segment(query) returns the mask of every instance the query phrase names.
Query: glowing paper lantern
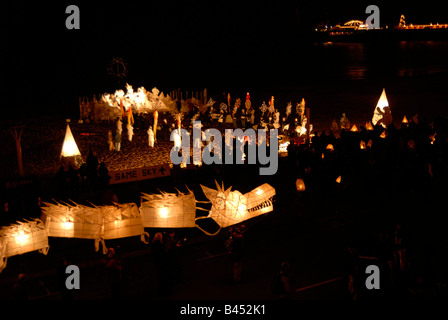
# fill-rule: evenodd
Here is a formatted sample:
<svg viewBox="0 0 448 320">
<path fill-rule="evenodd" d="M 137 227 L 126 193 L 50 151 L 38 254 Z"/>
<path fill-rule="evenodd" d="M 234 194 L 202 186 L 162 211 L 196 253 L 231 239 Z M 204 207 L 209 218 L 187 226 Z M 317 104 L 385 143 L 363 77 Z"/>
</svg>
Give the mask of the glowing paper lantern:
<svg viewBox="0 0 448 320">
<path fill-rule="evenodd" d="M 360 149 L 366 149 L 366 143 L 362 140 L 361 139 L 360 145 Z"/>
<path fill-rule="evenodd" d="M 151 228 L 184 228 L 195 227 L 196 209 L 196 201 L 192 191 L 188 190 L 190 192 L 186 194 L 178 192 L 178 194 L 161 192 L 161 194 L 148 194 L 142 193 L 141 200 L 142 200 L 140 210 L 143 226 Z"/>
<path fill-rule="evenodd" d="M 26 220 L 24 222 L 20 221 L 15 224 L 5 226 L 0 229 L 0 238 L 3 238 L 3 247 L 6 241 L 6 249 L 4 249 L 4 257 L 9 257 L 22 254 L 33 251 L 38 251 L 46 255 L 48 252 L 49 247 L 48 240 L 48 236 L 44 225 L 42 221 L 38 219 L 35 219 L 30 221 Z"/>
<path fill-rule="evenodd" d="M 402 122 L 404 124 L 408 124 L 409 123 L 406 117 L 407 116 L 404 116 Z"/>
<path fill-rule="evenodd" d="M 149 236 L 144 231 L 140 214 L 137 205 L 133 203 L 125 204 L 119 204 L 107 206 L 97 206 L 91 207 L 75 204 L 74 206 L 59 204 L 44 203 L 48 206 L 42 208 L 43 212 L 46 216 L 46 228 L 49 236 L 56 237 L 91 239 L 95 239 L 95 250 L 99 251 L 99 244 L 103 243 L 103 253 L 108 252 L 103 240 L 121 238 L 140 235 L 143 242 L 147 243 L 145 236 Z"/>
<path fill-rule="evenodd" d="M 279 144 L 279 148 L 278 153 L 287 153 L 288 151 L 288 147 L 290 143 L 290 141 L 289 141 Z"/>
<path fill-rule="evenodd" d="M 275 190 L 273 187 L 266 183 L 243 195 L 238 191 L 231 191 L 231 187 L 226 190 L 217 183 L 216 182 L 217 190 L 200 185 L 205 195 L 210 201 L 212 205 L 212 208 L 206 218 L 212 218 L 220 227 L 220 229 L 233 225 L 271 211 L 273 210 L 273 204 L 272 199 L 275 194 Z"/>
<path fill-rule="evenodd" d="M 374 130 L 374 129 L 371 123 L 370 122 L 366 122 L 365 128 L 370 131 Z"/>
<path fill-rule="evenodd" d="M 332 144 L 328 144 L 326 148 L 328 150 L 333 151 L 334 149 L 333 145 Z"/>
<path fill-rule="evenodd" d="M 99 239 L 101 233 L 102 219 L 101 213 L 98 209 L 77 204 L 73 206 L 69 205 L 59 204 L 45 203 L 46 207 L 42 207 L 43 212 L 46 216 L 46 220 L 45 224 L 49 236 L 54 237 L 78 238 L 87 239 Z"/>
<path fill-rule="evenodd" d="M 59 204 L 45 203 L 46 207 L 42 207 L 43 212 L 46 216 L 46 221 L 45 223 L 48 236 L 55 237 L 90 239 L 95 239 L 95 250 L 99 251 L 99 242 L 101 241 L 102 219 L 101 211 L 96 208 L 75 204 L 74 206 Z"/>
<path fill-rule="evenodd" d="M 386 138 L 386 131 L 383 131 L 381 135 L 380 134 L 380 138 Z"/>
<path fill-rule="evenodd" d="M 136 236 L 140 236 L 143 243 L 148 243 L 149 234 L 144 231 L 142 220 L 139 209 L 135 203 L 128 203 L 126 204 L 117 204 L 114 206 L 105 206 L 101 207 L 103 220 L 102 221 L 102 227 L 101 238 L 105 240 L 122 238 Z"/>
<path fill-rule="evenodd" d="M 374 114 L 372 120 L 372 124 L 375 125 L 379 122 L 384 128 L 392 123 L 392 118 L 390 110 L 388 101 L 386 96 L 385 89 L 383 89 L 382 93 L 379 99 L 376 107 L 374 111 Z"/>
<path fill-rule="evenodd" d="M 338 176 L 338 178 L 336 180 L 337 183 L 341 183 L 341 176 Z"/>
<path fill-rule="evenodd" d="M 80 156 L 81 154 L 75 141 L 72 133 L 68 124 L 67 124 L 65 136 L 61 153 L 61 157 L 65 157 Z"/>
<path fill-rule="evenodd" d="M 358 130 L 357 126 L 355 125 L 353 125 L 351 129 L 350 130 L 350 131 L 355 132 L 359 131 Z"/>
<path fill-rule="evenodd" d="M 305 191 L 305 184 L 303 180 L 303 179 L 298 178 L 300 179 L 297 179 L 296 182 L 296 187 L 297 191 L 302 192 L 300 191 Z"/>
</svg>

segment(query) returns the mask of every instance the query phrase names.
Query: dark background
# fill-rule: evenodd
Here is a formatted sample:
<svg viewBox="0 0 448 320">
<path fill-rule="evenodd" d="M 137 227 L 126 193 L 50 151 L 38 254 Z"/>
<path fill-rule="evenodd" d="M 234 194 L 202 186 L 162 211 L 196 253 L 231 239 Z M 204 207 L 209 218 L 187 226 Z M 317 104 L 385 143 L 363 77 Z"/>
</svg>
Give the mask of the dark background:
<svg viewBox="0 0 448 320">
<path fill-rule="evenodd" d="M 2 56 L 1 83 L 3 100 L 2 107 L 8 111 L 27 110 L 43 112 L 47 110 L 55 110 L 76 104 L 79 96 L 89 96 L 122 88 L 128 81 L 134 88 L 142 86 L 149 89 L 155 86 L 166 92 L 178 88 L 189 90 L 200 90 L 207 87 L 254 85 L 262 81 L 264 85 L 281 85 L 282 81 L 294 84 L 294 77 L 287 73 L 291 63 L 307 66 L 319 63 L 308 49 L 313 40 L 311 33 L 317 24 L 326 23 L 332 25 L 354 19 L 363 20 L 369 16 L 364 12 L 369 3 L 362 3 L 306 1 L 295 2 L 265 1 L 248 2 L 206 1 L 147 1 L 143 3 L 123 2 L 89 3 L 60 1 L 56 3 L 28 2 L 1 3 Z M 397 26 L 401 14 L 405 14 L 407 23 L 448 23 L 447 15 L 441 4 L 432 1 L 418 2 L 401 1 L 397 3 L 379 2 L 375 4 L 380 8 L 381 26 Z M 121 57 L 127 63 L 128 75 L 120 84 L 106 72 L 110 62 L 113 57 Z M 80 10 L 80 30 L 68 30 L 65 26 L 66 15 L 65 10 L 69 4 L 76 4 Z"/>
</svg>

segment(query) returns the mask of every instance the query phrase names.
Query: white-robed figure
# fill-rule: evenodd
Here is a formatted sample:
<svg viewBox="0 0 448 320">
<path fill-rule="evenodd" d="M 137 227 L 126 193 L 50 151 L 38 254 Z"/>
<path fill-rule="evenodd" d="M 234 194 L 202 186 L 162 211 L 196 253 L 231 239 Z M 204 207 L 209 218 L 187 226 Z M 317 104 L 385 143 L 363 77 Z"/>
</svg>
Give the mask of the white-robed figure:
<svg viewBox="0 0 448 320">
<path fill-rule="evenodd" d="M 129 122 L 127 125 L 128 136 L 128 140 L 131 142 L 132 142 L 132 138 L 134 133 L 133 132 L 133 127 Z"/>
<path fill-rule="evenodd" d="M 154 141 L 155 143 L 153 128 L 152 130 L 152 126 L 149 126 L 149 128 L 147 132 L 148 134 L 148 142 L 150 147 L 154 147 Z"/>
<path fill-rule="evenodd" d="M 119 116 L 117 123 L 117 130 L 121 135 L 122 131 L 122 124 L 121 119 Z"/>
<path fill-rule="evenodd" d="M 280 127 L 280 113 L 277 108 L 276 110 L 275 108 L 275 111 L 273 119 L 273 125 L 275 129 L 281 128 Z"/>
</svg>

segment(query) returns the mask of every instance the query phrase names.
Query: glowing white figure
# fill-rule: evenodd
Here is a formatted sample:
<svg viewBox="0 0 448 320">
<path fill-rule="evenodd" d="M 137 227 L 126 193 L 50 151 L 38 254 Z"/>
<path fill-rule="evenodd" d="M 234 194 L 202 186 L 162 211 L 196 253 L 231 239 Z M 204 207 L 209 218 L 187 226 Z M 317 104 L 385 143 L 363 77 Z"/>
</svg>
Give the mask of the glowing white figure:
<svg viewBox="0 0 448 320">
<path fill-rule="evenodd" d="M 131 143 L 132 142 L 133 134 L 134 134 L 133 130 L 133 126 L 132 125 L 128 123 L 127 126 L 128 135 L 128 139 Z"/>
<path fill-rule="evenodd" d="M 148 134 L 148 143 L 150 147 L 154 147 L 154 141 L 155 143 L 153 128 L 152 130 L 152 126 L 149 126 L 149 128 L 147 132 Z"/>
</svg>

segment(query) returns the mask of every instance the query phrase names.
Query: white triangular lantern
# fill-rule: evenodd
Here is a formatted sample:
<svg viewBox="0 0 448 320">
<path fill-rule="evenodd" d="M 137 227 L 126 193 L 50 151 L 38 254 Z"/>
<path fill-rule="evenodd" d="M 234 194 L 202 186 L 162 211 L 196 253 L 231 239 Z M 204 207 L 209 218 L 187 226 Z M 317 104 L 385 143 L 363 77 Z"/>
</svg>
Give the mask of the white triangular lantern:
<svg viewBox="0 0 448 320">
<path fill-rule="evenodd" d="M 384 87 L 381 95 L 375 108 L 372 120 L 372 124 L 376 126 L 378 122 L 384 127 L 388 126 L 392 121 L 392 117 L 390 111 L 389 106 Z M 388 108 L 385 110 L 386 106 Z"/>
<path fill-rule="evenodd" d="M 61 153 L 61 157 L 65 157 L 80 156 L 81 154 L 75 141 L 72 133 L 68 124 L 67 125 L 66 132 L 62 149 Z"/>
</svg>

